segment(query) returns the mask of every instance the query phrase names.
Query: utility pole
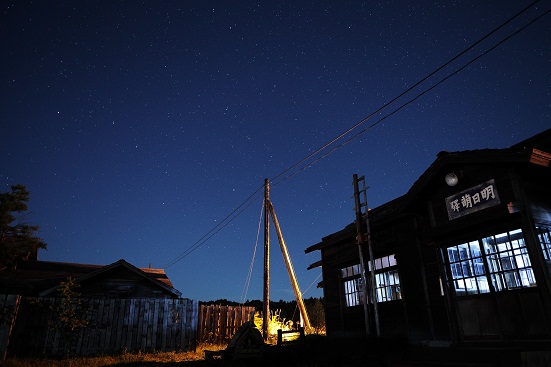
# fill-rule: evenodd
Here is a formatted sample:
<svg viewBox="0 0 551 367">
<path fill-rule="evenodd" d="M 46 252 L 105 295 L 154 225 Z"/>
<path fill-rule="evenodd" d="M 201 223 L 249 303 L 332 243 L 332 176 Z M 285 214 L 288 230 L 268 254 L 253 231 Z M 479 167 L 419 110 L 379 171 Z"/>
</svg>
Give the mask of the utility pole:
<svg viewBox="0 0 551 367">
<path fill-rule="evenodd" d="M 362 300 L 364 312 L 365 331 L 366 335 L 370 335 L 369 320 L 369 301 L 367 295 L 367 280 L 362 246 L 364 242 L 363 228 L 362 223 L 363 225 L 361 206 L 360 195 L 358 183 L 358 175 L 354 173 L 353 177 L 353 181 L 355 205 L 354 209 L 356 216 L 356 223 L 357 235 L 356 239 L 358 247 L 359 256 L 360 262 L 360 268 L 362 283 Z"/>
<path fill-rule="evenodd" d="M 266 177 L 264 186 L 265 190 L 264 199 L 264 281 L 263 304 L 263 324 L 262 329 L 263 337 L 265 341 L 268 339 L 268 330 L 270 315 L 270 264 L 270 226 L 269 217 L 270 209 L 269 211 L 270 203 L 270 188 L 269 179 Z"/>
<path fill-rule="evenodd" d="M 364 284 L 362 291 L 362 295 L 365 295 L 364 302 L 364 312 L 366 320 L 366 334 L 369 335 L 368 326 L 368 307 L 367 288 L 370 290 L 370 297 L 373 303 L 373 310 L 375 322 L 376 336 L 380 337 L 380 327 L 377 300 L 375 287 L 374 258 L 372 247 L 371 234 L 369 218 L 369 210 L 367 202 L 367 189 L 365 183 L 365 177 L 363 176 L 359 178 L 357 174 L 353 174 L 353 179 L 355 203 L 356 221 L 356 225 L 358 233 L 357 239 L 359 252 L 362 277 Z M 370 267 L 370 280 L 369 285 L 366 281 L 366 278 L 364 260 L 363 256 L 362 245 L 367 239 Z M 362 218 L 365 217 L 366 231 L 364 236 L 362 228 Z M 361 191 L 359 188 L 359 182 L 363 181 L 363 187 Z M 365 216 L 362 212 L 361 208 L 363 205 L 366 209 Z M 364 196 L 364 201 L 361 203 L 360 195 L 362 192 Z"/>
<path fill-rule="evenodd" d="M 279 223 L 272 204 L 270 201 L 269 205 L 270 211 L 276 230 L 281 250 L 284 258 L 288 273 L 294 292 L 298 307 L 304 323 L 305 330 L 309 331 L 311 327 L 309 319 L 306 308 L 304 304 L 303 300 L 295 274 L 294 270 L 287 248 L 285 244 Z"/>
<path fill-rule="evenodd" d="M 298 307 L 304 323 L 305 330 L 310 330 L 311 328 L 306 308 L 303 301 L 302 297 L 288 251 L 284 241 L 280 226 L 274 209 L 270 199 L 270 187 L 269 180 L 265 178 L 264 211 L 264 292 L 263 325 L 262 329 L 264 340 L 268 340 L 268 334 L 270 315 L 269 302 L 270 304 L 270 253 L 270 215 L 271 215 L 277 234 L 280 246 L 297 302 Z"/>
</svg>

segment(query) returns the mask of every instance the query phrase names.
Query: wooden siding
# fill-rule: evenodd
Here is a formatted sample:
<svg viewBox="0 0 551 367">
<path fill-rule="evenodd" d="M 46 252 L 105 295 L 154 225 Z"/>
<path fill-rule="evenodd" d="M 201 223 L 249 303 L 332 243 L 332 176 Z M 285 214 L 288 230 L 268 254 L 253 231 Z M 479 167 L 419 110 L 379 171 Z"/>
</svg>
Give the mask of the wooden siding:
<svg viewBox="0 0 551 367">
<path fill-rule="evenodd" d="M 199 313 L 198 342 L 205 342 L 221 344 L 228 343 L 233 336 L 244 323 L 251 320 L 254 316 L 255 311 L 255 307 L 243 306 L 201 305 Z"/>
<path fill-rule="evenodd" d="M 52 327 L 52 322 L 55 318 L 54 310 L 61 305 L 62 298 L 21 297 L 8 347 L 8 355 L 17 357 L 47 355 L 47 356 L 116 354 L 123 352 L 181 351 L 194 350 L 196 343 L 198 312 L 198 302 L 186 299 L 101 299 L 83 298 L 83 316 L 88 322 L 88 326 L 72 334 Z M 0 302 L 7 297 L 0 296 Z M 4 307 L 1 303 L 0 308 Z"/>
</svg>

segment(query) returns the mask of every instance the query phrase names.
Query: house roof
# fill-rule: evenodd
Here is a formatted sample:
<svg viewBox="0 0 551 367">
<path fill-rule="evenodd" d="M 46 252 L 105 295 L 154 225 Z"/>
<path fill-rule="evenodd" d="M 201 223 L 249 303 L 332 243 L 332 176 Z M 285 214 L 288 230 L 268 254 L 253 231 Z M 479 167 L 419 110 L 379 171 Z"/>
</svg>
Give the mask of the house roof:
<svg viewBox="0 0 551 367">
<path fill-rule="evenodd" d="M 114 270 L 122 268 L 135 274 L 156 287 L 160 288 L 165 292 L 177 297 L 181 296 L 181 293 L 175 289 L 163 269 L 142 268 L 138 268 L 121 259 L 114 263 L 109 265 L 99 265 L 57 262 L 43 261 L 36 261 L 32 260 L 19 262 L 15 270 L 6 270 L 0 271 L 0 287 L 3 292 L 43 296 L 51 294 L 59 288 L 60 283 L 70 277 L 74 279 L 78 283 L 96 277 Z"/>
<path fill-rule="evenodd" d="M 403 212 L 406 206 L 416 199 L 432 180 L 446 168 L 450 166 L 460 166 L 468 164 L 480 165 L 485 164 L 527 164 L 525 163 L 551 168 L 551 132 L 551 128 L 506 149 L 485 149 L 455 152 L 439 152 L 437 158 L 415 182 L 406 194 L 373 209 L 369 213 L 370 217 L 379 219 L 390 218 L 395 218 L 399 213 Z M 355 234 L 355 221 L 343 229 L 325 237 L 318 243 L 307 248 L 304 252 L 309 253 L 348 239 Z M 309 268 L 313 268 L 317 264 L 312 264 Z"/>
<path fill-rule="evenodd" d="M 496 164 L 532 164 L 541 166 L 551 168 L 551 153 L 545 152 L 533 146 L 550 148 L 548 141 L 551 141 L 551 129 L 550 129 L 538 135 L 515 145 L 510 148 L 502 149 L 486 149 L 455 152 L 440 152 L 437 156 L 437 158 L 412 186 L 403 197 L 397 210 L 401 210 L 416 198 L 435 177 L 436 175 L 440 174 L 445 167 L 471 165 Z"/>
</svg>

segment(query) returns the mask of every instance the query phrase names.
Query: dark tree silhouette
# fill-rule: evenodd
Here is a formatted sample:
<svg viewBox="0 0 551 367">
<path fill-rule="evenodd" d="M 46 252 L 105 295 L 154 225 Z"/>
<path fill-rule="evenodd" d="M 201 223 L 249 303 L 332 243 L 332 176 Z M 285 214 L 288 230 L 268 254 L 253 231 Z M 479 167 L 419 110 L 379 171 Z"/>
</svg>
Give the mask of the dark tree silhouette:
<svg viewBox="0 0 551 367">
<path fill-rule="evenodd" d="M 45 249 L 48 245 L 35 235 L 39 228 L 38 226 L 29 224 L 25 222 L 27 207 L 27 203 L 29 200 L 29 192 L 24 185 L 19 184 L 11 186 L 11 192 L 4 193 L 0 193 L 0 269 L 12 266 L 20 259 L 28 258 L 30 254 L 36 253 L 40 248 Z"/>
</svg>

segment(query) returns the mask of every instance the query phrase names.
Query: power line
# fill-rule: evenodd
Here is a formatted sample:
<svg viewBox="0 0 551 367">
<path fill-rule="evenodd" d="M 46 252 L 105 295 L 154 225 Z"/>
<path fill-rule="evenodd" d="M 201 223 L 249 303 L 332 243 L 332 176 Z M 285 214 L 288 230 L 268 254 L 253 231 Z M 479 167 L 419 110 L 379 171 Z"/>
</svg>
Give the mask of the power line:
<svg viewBox="0 0 551 367">
<path fill-rule="evenodd" d="M 258 226 L 257 231 L 257 235 L 254 249 L 253 254 L 250 265 L 248 274 L 247 275 L 244 288 L 242 293 L 241 300 L 241 304 L 245 303 L 248 290 L 252 276 L 257 248 L 260 234 L 262 220 L 265 203 L 263 201 L 263 205 L 261 207 Z"/>
<path fill-rule="evenodd" d="M 330 141 L 280 173 L 270 180 L 274 181 L 281 176 L 300 165 L 312 157 L 324 150 L 337 141 L 364 123 L 372 117 L 393 103 L 443 69 L 472 49 L 509 23 L 532 7 L 541 0 L 537 0 L 517 13 L 480 39 L 472 44 L 429 74 L 412 85 L 397 96 L 385 103 L 380 107 L 348 129 L 337 136 Z"/>
<path fill-rule="evenodd" d="M 222 229 L 228 225 L 246 209 L 249 207 L 261 197 L 263 197 L 263 194 L 259 194 L 259 191 L 265 186 L 260 186 L 255 192 L 248 197 L 231 212 L 209 231 L 193 244 L 191 245 L 174 259 L 163 267 L 165 269 L 173 265 L 196 250 L 203 244 L 215 235 Z M 238 209 L 243 208 L 240 210 Z"/>
<path fill-rule="evenodd" d="M 302 159 L 273 177 L 270 181 L 274 181 L 306 162 L 344 137 L 405 95 L 472 49 L 509 23 L 532 7 L 541 0 L 536 0 L 490 32 L 426 76 L 374 111 L 366 117 L 319 148 Z M 503 39 L 496 44 L 469 61 L 462 66 L 446 76 L 439 81 L 375 122 L 346 140 L 329 151 L 297 169 L 297 170 L 284 177 L 272 184 L 273 187 L 303 171 L 330 155 L 337 150 L 348 144 L 360 135 L 374 127 L 384 120 L 393 115 L 422 96 L 435 88 L 451 77 L 455 75 L 508 40 L 551 12 L 550 9 L 530 21 L 525 25 Z M 173 265 L 189 255 L 200 247 L 234 220 L 246 209 L 263 196 L 257 195 L 264 186 L 260 186 L 255 192 L 248 197 L 215 226 L 202 237 L 165 266 L 165 269 Z"/>
<path fill-rule="evenodd" d="M 510 34 L 497 43 L 466 63 L 462 66 L 446 76 L 436 83 L 401 105 L 394 110 L 359 132 L 354 135 L 339 145 L 335 146 L 334 148 L 323 155 L 308 163 L 287 176 L 272 184 L 272 187 L 277 185 L 299 173 L 309 168 L 315 164 L 351 142 L 362 134 L 371 129 L 389 117 L 393 115 L 422 96 L 429 92 L 453 76 L 457 74 L 479 59 L 495 49 L 499 46 L 531 25 L 551 12 L 550 9 L 537 17 L 531 20 L 525 25 L 516 31 Z M 374 115 L 374 113 L 368 117 L 361 121 L 361 124 Z M 305 158 L 301 163 L 305 161 Z M 357 123 L 356 127 L 359 126 Z"/>
</svg>

